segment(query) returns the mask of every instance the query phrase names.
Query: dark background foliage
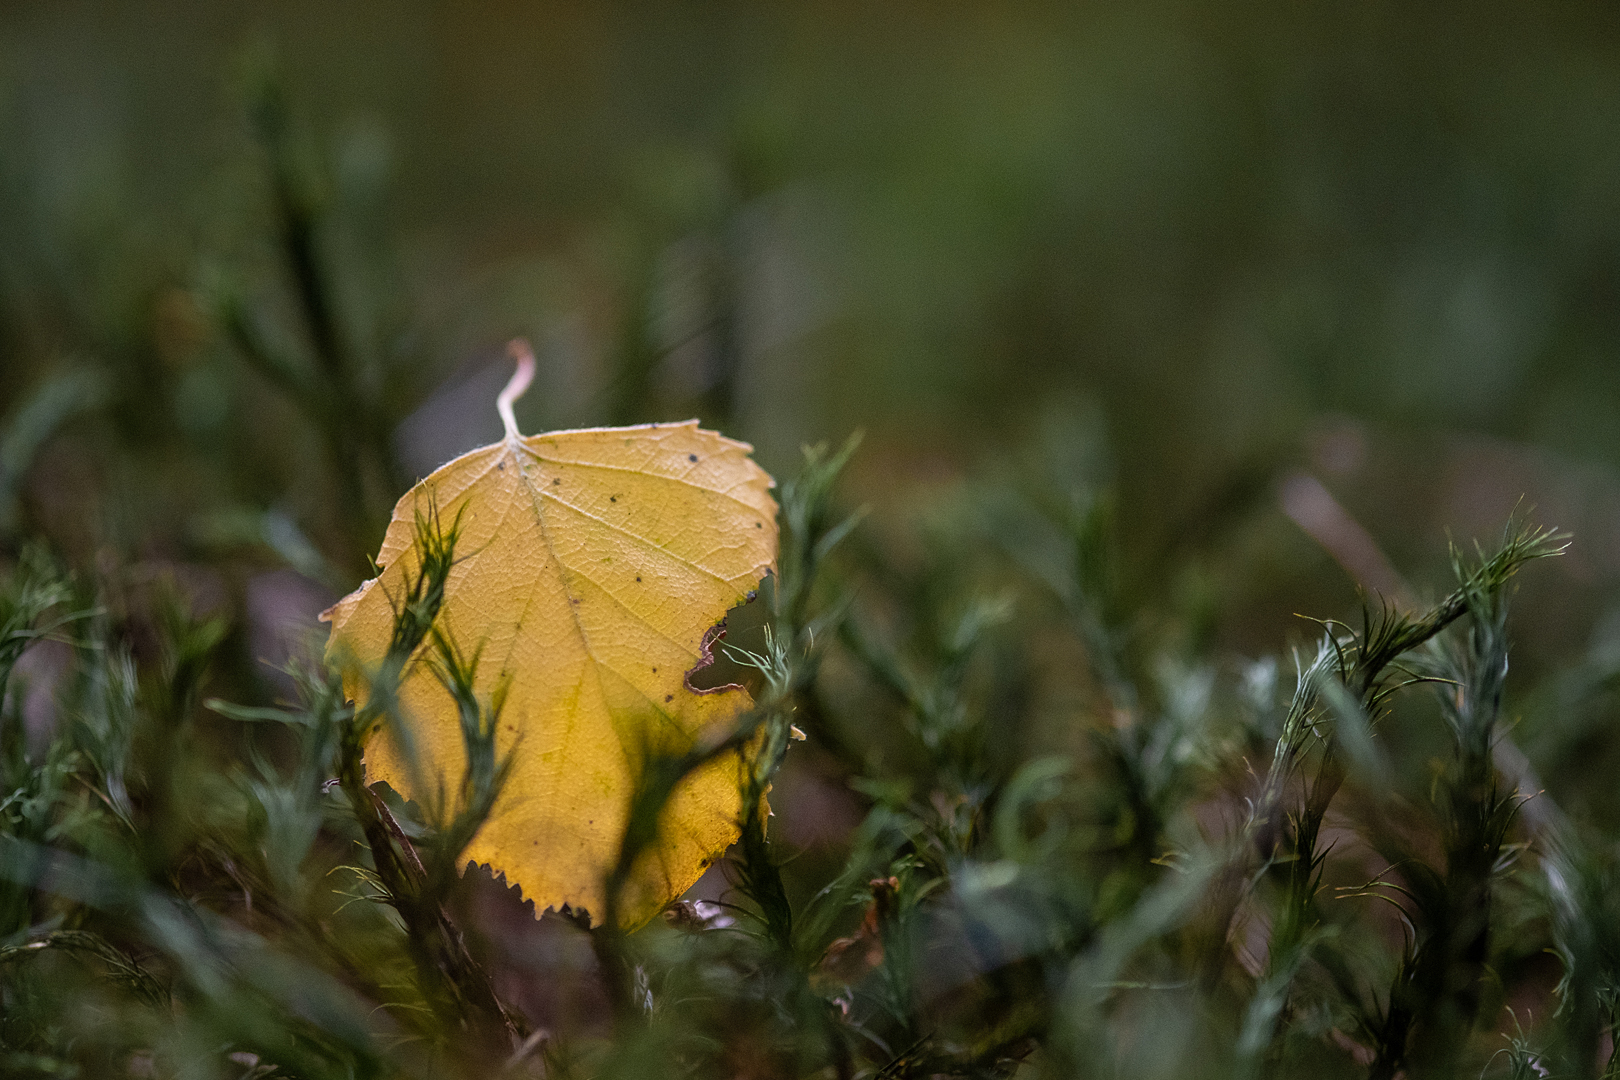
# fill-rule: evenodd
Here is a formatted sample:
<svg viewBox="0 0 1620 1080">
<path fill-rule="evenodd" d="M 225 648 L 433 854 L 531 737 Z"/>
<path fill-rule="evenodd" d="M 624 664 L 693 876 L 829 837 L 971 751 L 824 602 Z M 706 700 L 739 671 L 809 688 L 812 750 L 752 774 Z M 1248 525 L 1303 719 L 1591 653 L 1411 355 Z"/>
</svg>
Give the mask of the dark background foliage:
<svg viewBox="0 0 1620 1080">
<path fill-rule="evenodd" d="M 1597 3 L 776 4 L 56 4 L 18 1 L 0 10 L 0 556 L 16 587 L 43 549 L 75 583 L 51 611 L 98 609 L 91 628 L 25 650 L 7 702 L 37 781 L 53 737 L 102 698 L 79 684 L 118 648 L 171 695 L 142 690 L 142 715 L 184 717 L 204 772 L 263 757 L 296 774 L 297 741 L 200 709 L 207 695 L 262 708 L 299 692 L 278 664 L 307 653 L 315 613 L 364 578 L 392 503 L 415 478 L 500 432 L 491 401 L 507 375 L 506 340 L 532 339 L 541 374 L 517 412 L 525 430 L 689 417 L 748 441 L 781 481 L 801 474 L 800 446 L 866 432 L 813 536 L 861 505 L 869 512 L 788 634 L 827 619 L 795 699 L 812 739 L 790 751 L 772 798 L 787 900 L 801 909 L 828 881 L 861 894 L 824 934 L 860 944 L 859 920 L 937 904 L 920 936 L 957 955 L 957 900 L 1019 860 L 995 809 L 1064 785 L 1028 763 L 1069 759 L 1074 873 L 998 915 L 1045 941 L 917 973 L 889 938 L 881 1008 L 870 1068 L 947 1068 L 928 1040 L 988 1000 L 1045 1001 L 1084 1034 L 1072 969 L 1117 926 L 1140 987 L 1203 981 L 1195 1010 L 1167 992 L 1123 991 L 1109 1013 L 1121 1075 L 1243 1074 L 1240 1033 L 1270 992 L 1284 1018 L 1266 1067 L 1361 1071 L 1374 1043 L 1320 954 L 1279 976 L 1275 954 L 1246 975 L 1241 916 L 1222 964 L 1199 961 L 1198 926 L 1142 922 L 1166 857 L 1238 829 L 1280 731 L 1246 702 L 1274 659 L 1282 698 L 1321 632 L 1295 613 L 1357 622 L 1365 604 L 1419 611 L 1455 587 L 1446 542 L 1494 544 L 1514 509 L 1573 534 L 1572 548 L 1469 609 L 1462 667 L 1509 594 L 1512 667 L 1498 724 L 1537 783 L 1591 883 L 1611 872 L 1614 679 L 1620 651 L 1620 15 Z M 1600 972 L 1554 1025 L 1560 967 L 1543 950 L 1578 938 L 1606 957 L 1605 887 L 1565 910 L 1543 894 L 1550 835 L 1515 818 L 1507 847 L 1529 851 L 1497 891 L 1490 984 L 1471 1045 L 1449 1051 L 1473 1073 L 1517 1031 L 1576 1074 L 1608 1056 L 1613 999 Z M 1328 883 L 1354 887 L 1411 852 L 1448 867 L 1442 783 L 1467 727 L 1417 687 L 1376 720 L 1382 772 L 1352 772 L 1340 802 L 1347 855 Z M 599 957 L 574 926 L 532 920 L 496 885 L 471 882 L 454 903 L 524 1026 L 601 1040 Z M 166 1041 L 132 1020 L 115 1068 L 223 1076 L 209 1019 Z M 1355 941 L 1366 986 L 1399 980 L 1402 926 L 1372 901 L 1326 921 Z M 1012 1036 L 975 1069 L 1069 1069 L 1079 1051 L 1011 1008 Z M 670 996 L 736 1003 L 713 972 L 742 962 L 695 949 L 670 965 Z M 178 856 L 150 880 L 234 919 L 218 875 Z M 0 1024 L 10 1069 L 97 1064 Z M 703 1055 L 683 1042 L 679 1052 L 727 1076 L 868 1065 Z M 79 925 L 36 897 L 0 945 Z M 356 827 L 328 825 L 303 871 L 355 860 Z M 192 820 L 174 850 L 232 850 L 224 824 Z M 377 920 L 359 963 L 409 965 Z M 98 930 L 137 960 L 150 927 Z M 878 812 L 910 816 L 906 843 L 884 847 Z M 1399 838 L 1385 797 L 1424 809 Z M 799 971 L 837 1000 L 819 952 Z M 233 1027 L 221 1045 L 281 1046 Z M 163 813 L 149 775 L 139 814 Z M 640 1068 L 631 1037 L 611 1068 Z"/>
</svg>

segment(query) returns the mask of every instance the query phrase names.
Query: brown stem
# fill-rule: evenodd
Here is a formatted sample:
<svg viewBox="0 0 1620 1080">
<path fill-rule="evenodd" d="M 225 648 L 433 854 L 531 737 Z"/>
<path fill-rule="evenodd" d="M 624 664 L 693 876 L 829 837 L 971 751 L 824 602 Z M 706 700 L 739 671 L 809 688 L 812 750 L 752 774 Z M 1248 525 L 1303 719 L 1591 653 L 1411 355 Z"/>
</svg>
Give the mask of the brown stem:
<svg viewBox="0 0 1620 1080">
<path fill-rule="evenodd" d="M 441 901 L 426 888 L 427 874 L 419 855 L 379 795 L 363 782 L 358 754 L 346 754 L 339 780 L 371 848 L 378 877 L 405 924 L 407 941 L 427 998 L 442 1012 L 448 1013 L 455 1027 L 475 1038 L 477 1044 L 507 1057 L 523 1042 L 519 1023 L 500 1002 L 488 975 L 470 954 L 465 939 Z"/>
</svg>

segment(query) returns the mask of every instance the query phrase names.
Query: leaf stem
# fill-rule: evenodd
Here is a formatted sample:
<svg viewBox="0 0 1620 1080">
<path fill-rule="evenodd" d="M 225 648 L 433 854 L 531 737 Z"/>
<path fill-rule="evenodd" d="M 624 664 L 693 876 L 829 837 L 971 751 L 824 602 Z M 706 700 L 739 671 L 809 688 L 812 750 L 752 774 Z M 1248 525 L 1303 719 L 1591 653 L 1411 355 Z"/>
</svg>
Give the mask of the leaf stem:
<svg viewBox="0 0 1620 1080">
<path fill-rule="evenodd" d="M 513 405 L 527 390 L 531 384 L 535 368 L 535 360 L 531 347 L 524 338 L 512 339 L 508 346 L 508 354 L 517 364 L 516 370 L 497 398 L 497 408 L 505 429 L 505 437 L 508 442 L 515 442 L 521 438 L 513 411 Z"/>
</svg>

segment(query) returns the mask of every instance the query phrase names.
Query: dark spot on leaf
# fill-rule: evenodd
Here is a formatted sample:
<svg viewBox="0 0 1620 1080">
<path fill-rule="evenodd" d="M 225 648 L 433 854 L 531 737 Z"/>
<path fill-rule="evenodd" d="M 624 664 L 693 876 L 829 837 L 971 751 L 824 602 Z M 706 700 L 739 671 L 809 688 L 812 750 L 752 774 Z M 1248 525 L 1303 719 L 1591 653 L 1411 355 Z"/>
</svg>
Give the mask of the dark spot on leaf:
<svg viewBox="0 0 1620 1080">
<path fill-rule="evenodd" d="M 689 461 L 694 462 L 698 461 L 697 455 L 689 453 L 688 457 Z"/>
<path fill-rule="evenodd" d="M 498 462 L 497 466 L 497 470 L 504 471 L 504 462 Z"/>
<path fill-rule="evenodd" d="M 758 522 L 756 522 L 756 528 L 758 528 L 762 529 L 762 523 Z"/>
<path fill-rule="evenodd" d="M 642 578 L 638 575 L 635 580 L 638 582 L 642 582 Z"/>
<path fill-rule="evenodd" d="M 655 665 L 652 669 L 651 669 L 653 673 L 656 673 L 658 669 Z"/>
<path fill-rule="evenodd" d="M 553 485 L 560 485 L 561 481 L 560 478 L 553 478 Z"/>
<path fill-rule="evenodd" d="M 610 502 L 612 502 L 616 503 L 617 499 L 616 500 L 616 496 L 610 496 Z"/>
<path fill-rule="evenodd" d="M 672 694 L 666 696 L 665 701 L 666 703 L 671 702 L 673 698 Z"/>
</svg>

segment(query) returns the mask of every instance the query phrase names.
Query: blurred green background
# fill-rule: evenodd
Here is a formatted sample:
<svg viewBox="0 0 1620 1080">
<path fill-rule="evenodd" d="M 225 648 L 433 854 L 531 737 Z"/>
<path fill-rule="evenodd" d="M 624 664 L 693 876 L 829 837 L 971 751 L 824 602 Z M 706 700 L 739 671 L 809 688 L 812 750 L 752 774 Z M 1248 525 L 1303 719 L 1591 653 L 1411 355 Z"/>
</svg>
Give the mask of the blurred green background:
<svg viewBox="0 0 1620 1080">
<path fill-rule="evenodd" d="M 1219 648 L 1257 655 L 1310 632 L 1293 614 L 1351 615 L 1357 582 L 1390 594 L 1444 585 L 1445 539 L 1493 535 L 1520 499 L 1577 539 L 1571 555 L 1526 584 L 1514 660 L 1538 671 L 1608 638 L 1620 552 L 1620 11 L 1601 3 L 790 4 L 12 3 L 0 11 L 0 526 L 9 547 L 42 533 L 78 567 L 130 564 L 180 576 L 200 602 L 245 609 L 244 667 L 362 577 L 391 503 L 411 480 L 500 431 L 490 400 L 507 373 L 503 344 L 520 333 L 535 341 L 542 374 L 519 413 L 526 429 L 702 416 L 790 475 L 802 444 L 867 431 L 847 497 L 875 507 L 872 533 L 904 558 L 917 519 L 964 483 L 1024 478 L 1113 490 L 1133 599 L 1189 623 Z"/>
<path fill-rule="evenodd" d="M 923 640 L 968 595 L 1018 608 L 1016 626 L 974 676 L 991 772 L 1114 728 L 1079 641 L 1030 580 L 1074 586 L 1090 563 L 1057 523 L 1111 505 L 1120 564 L 1114 625 L 1173 713 L 1209 704 L 1175 689 L 1244 683 L 1320 631 L 1296 614 L 1356 619 L 1364 596 L 1405 605 L 1448 588 L 1447 541 L 1494 540 L 1513 509 L 1574 534 L 1571 552 L 1522 576 L 1504 726 L 1558 806 L 1584 825 L 1617 826 L 1620 616 L 1620 6 L 1555 0 L 1058 3 L 110 3 L 7 0 L 0 8 L 0 570 L 41 537 L 119 619 L 144 663 L 162 642 L 136 614 L 171 580 L 198 613 L 230 616 L 207 685 L 229 701 L 266 703 L 290 689 L 273 665 L 323 635 L 314 615 L 362 581 L 397 496 L 451 456 L 495 438 L 510 338 L 533 341 L 540 375 L 517 411 L 524 430 L 697 417 L 742 440 L 784 481 L 800 470 L 800 447 L 866 431 L 839 498 L 872 513 L 845 546 L 861 635 Z M 847 634 L 817 684 L 833 707 L 777 779 L 773 833 L 794 855 L 791 888 L 831 876 L 877 789 L 827 751 L 832 730 L 893 772 L 903 709 L 853 663 Z M 507 992 L 532 1016 L 548 1016 L 593 967 L 582 937 L 539 933 L 515 901 L 481 885 L 478 923 L 512 945 L 514 967 L 546 974 Z M 1388 783 L 1423 805 L 1449 749 L 1441 726 L 1394 721 L 1379 730 L 1397 750 Z M 1544 934 L 1524 931 L 1515 1019 L 1553 1016 Z M 32 650 L 24 715 L 42 737 L 64 647 Z M 1231 790 L 1249 789 L 1237 766 L 1259 742 L 1221 751 Z M 207 728 L 231 753 L 255 746 L 237 727 Z M 1145 1013 L 1156 1036 L 1187 1017 Z"/>
</svg>

